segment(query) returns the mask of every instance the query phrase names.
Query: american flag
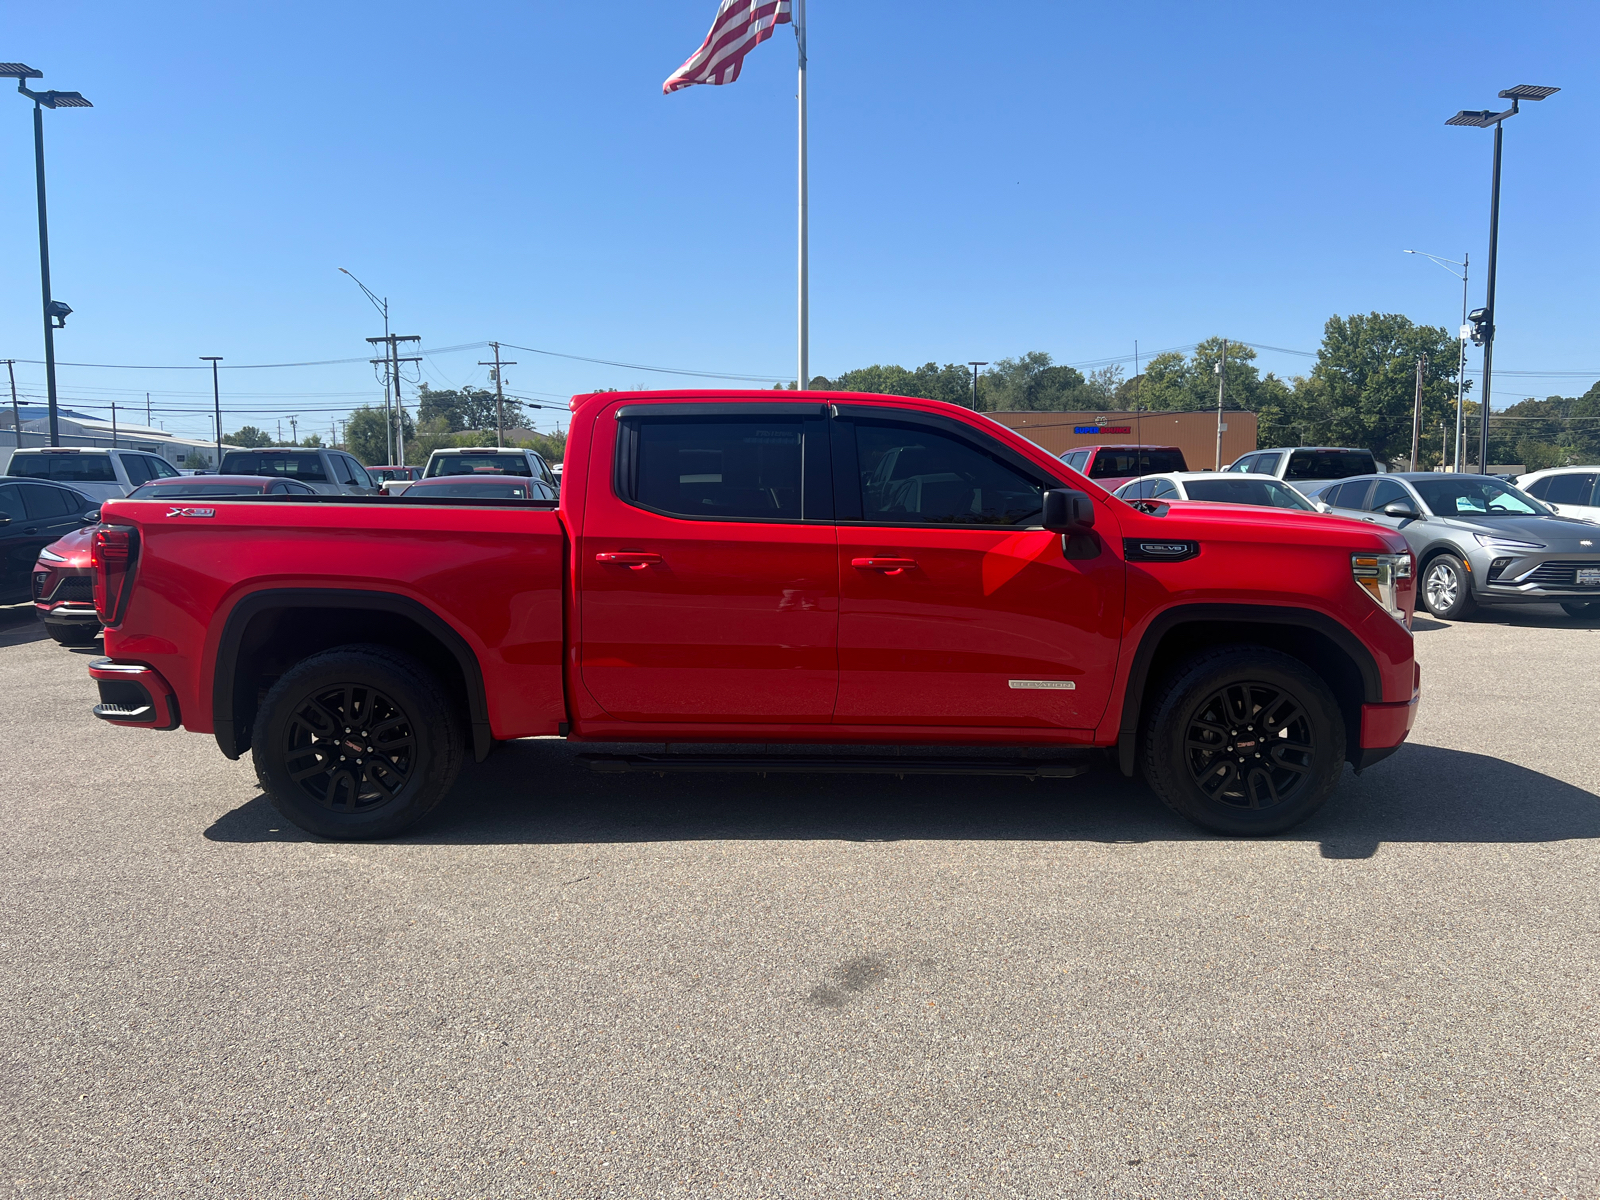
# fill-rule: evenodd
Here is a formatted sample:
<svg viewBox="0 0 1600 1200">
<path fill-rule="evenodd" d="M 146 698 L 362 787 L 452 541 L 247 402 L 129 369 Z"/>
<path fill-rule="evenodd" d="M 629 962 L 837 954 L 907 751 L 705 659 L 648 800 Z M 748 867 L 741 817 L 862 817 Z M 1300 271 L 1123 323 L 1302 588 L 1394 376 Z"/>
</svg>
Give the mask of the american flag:
<svg viewBox="0 0 1600 1200">
<path fill-rule="evenodd" d="M 738 79 L 744 57 L 754 47 L 771 36 L 776 25 L 790 22 L 791 0 L 722 0 L 713 25 L 703 44 L 663 85 L 664 95 L 694 84 L 727 84 Z"/>
</svg>

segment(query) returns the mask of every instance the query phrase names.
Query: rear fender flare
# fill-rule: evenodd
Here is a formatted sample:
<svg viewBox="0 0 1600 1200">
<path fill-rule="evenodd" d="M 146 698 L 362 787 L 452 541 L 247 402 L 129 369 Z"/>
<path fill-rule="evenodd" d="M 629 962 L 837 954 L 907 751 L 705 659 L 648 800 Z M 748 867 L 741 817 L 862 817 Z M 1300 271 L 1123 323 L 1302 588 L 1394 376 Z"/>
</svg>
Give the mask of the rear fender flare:
<svg viewBox="0 0 1600 1200">
<path fill-rule="evenodd" d="M 215 737 L 224 754 L 231 759 L 239 759 L 248 743 L 236 726 L 236 678 L 240 646 L 245 633 L 257 615 L 275 609 L 365 609 L 391 613 L 408 618 L 437 639 L 457 662 L 464 680 L 475 760 L 482 761 L 493 746 L 482 668 L 475 653 L 459 632 L 437 613 L 415 599 L 387 592 L 334 588 L 263 589 L 245 595 L 235 603 L 225 620 L 217 649 L 213 676 L 212 707 Z"/>
</svg>

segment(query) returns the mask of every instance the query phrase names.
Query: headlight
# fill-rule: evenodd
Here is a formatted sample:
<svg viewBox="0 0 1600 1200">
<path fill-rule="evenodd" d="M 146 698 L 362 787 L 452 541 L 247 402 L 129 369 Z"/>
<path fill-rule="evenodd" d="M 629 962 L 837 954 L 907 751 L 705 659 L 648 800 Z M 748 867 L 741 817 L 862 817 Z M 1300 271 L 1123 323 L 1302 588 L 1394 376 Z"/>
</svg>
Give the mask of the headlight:
<svg viewBox="0 0 1600 1200">
<path fill-rule="evenodd" d="M 1352 554 L 1352 573 L 1356 583 L 1395 619 L 1405 623 L 1409 615 L 1401 601 L 1402 594 L 1411 592 L 1412 558 L 1410 554 L 1359 554 Z"/>
<path fill-rule="evenodd" d="M 1495 535 L 1478 533 L 1474 535 L 1481 545 L 1493 551 L 1501 551 L 1511 553 L 1544 549 L 1545 545 L 1541 543 L 1503 538 Z"/>
<path fill-rule="evenodd" d="M 57 554 L 47 549 L 41 549 L 38 555 L 38 559 L 49 562 L 64 562 L 68 560 L 65 557 Z"/>
</svg>

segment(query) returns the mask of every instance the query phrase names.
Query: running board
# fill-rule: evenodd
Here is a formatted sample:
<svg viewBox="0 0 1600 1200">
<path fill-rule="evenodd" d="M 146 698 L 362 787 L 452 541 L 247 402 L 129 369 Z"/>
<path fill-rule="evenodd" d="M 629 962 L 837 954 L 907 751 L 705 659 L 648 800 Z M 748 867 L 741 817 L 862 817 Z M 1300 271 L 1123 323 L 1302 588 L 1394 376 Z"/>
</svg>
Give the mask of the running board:
<svg viewBox="0 0 1600 1200">
<path fill-rule="evenodd" d="M 792 756 L 653 754 L 622 755 L 580 754 L 576 759 L 598 774 L 727 772 L 764 774 L 778 773 L 926 775 L 971 775 L 1061 779 L 1077 777 L 1091 769 L 1091 763 L 1083 759 L 1055 760 L 1038 759 L 839 756 Z"/>
</svg>

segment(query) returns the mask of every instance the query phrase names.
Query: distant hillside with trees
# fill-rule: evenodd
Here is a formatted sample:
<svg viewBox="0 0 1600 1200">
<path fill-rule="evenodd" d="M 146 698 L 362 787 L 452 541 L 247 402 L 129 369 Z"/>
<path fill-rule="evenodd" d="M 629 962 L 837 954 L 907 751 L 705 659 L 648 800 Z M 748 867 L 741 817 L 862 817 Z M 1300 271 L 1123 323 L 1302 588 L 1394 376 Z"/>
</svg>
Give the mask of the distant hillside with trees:
<svg viewBox="0 0 1600 1200">
<path fill-rule="evenodd" d="M 1403 315 L 1374 313 L 1330 317 L 1314 364 L 1306 375 L 1284 379 L 1258 370 L 1255 350 L 1232 341 L 1227 344 L 1225 408 L 1258 413 L 1261 446 L 1320 444 L 1363 446 L 1391 462 L 1410 458 L 1416 357 L 1426 354 L 1420 465 L 1429 469 L 1441 460 L 1439 424 L 1446 423 L 1453 455 L 1458 351 L 1453 330 L 1416 324 Z M 1116 364 L 1085 374 L 1039 350 L 994 362 L 978 378 L 978 410 L 1111 411 L 1191 411 L 1216 407 L 1217 367 L 1224 341 L 1219 335 L 1199 343 L 1191 353 L 1157 354 L 1130 380 Z M 1582 397 L 1524 401 L 1492 416 L 1490 462 L 1524 462 L 1531 468 L 1571 461 L 1600 462 L 1600 386 L 1599 382 Z M 811 380 L 812 388 L 919 396 L 972 406 L 972 376 L 967 365 L 928 363 L 916 368 L 879 364 Z M 1468 461 L 1476 461 L 1476 406 L 1467 380 Z"/>
</svg>

